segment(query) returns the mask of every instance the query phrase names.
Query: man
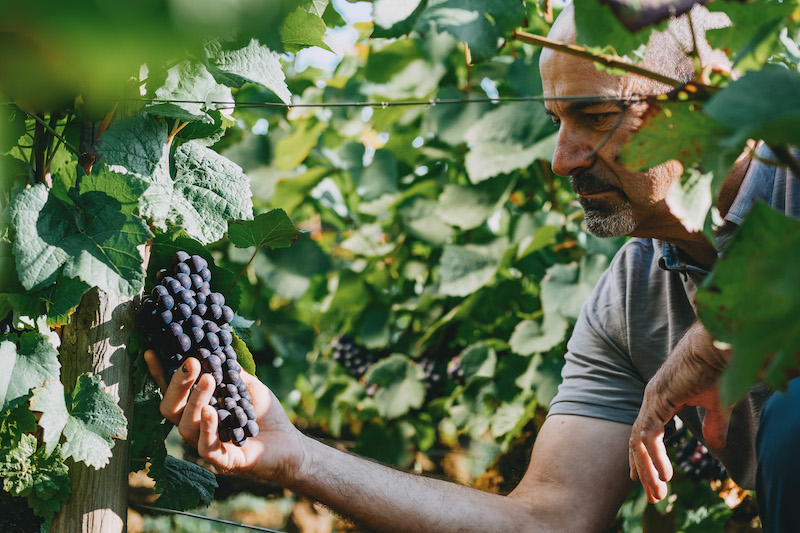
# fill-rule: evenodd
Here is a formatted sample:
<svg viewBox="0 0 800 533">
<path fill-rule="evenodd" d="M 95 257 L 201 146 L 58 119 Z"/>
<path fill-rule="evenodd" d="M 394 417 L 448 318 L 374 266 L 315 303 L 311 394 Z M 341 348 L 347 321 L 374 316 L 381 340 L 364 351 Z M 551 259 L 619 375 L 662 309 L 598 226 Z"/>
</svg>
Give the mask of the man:
<svg viewBox="0 0 800 533">
<path fill-rule="evenodd" d="M 716 261 L 717 251 L 702 235 L 689 233 L 670 212 L 664 199 L 670 186 L 683 172 L 679 163 L 671 161 L 642 173 L 630 173 L 616 158 L 628 137 L 641 125 L 646 104 L 633 102 L 638 94 L 658 94 L 665 89 L 637 76 L 616 77 L 597 70 L 592 63 L 565 54 L 543 51 L 540 64 L 545 97 L 604 95 L 616 101 L 549 100 L 546 107 L 560 128 L 552 166 L 556 173 L 568 176 L 586 211 L 586 228 L 599 235 L 629 235 L 637 237 L 623 247 L 586 305 L 569 344 L 563 384 L 537 437 L 528 469 L 519 485 L 507 496 L 494 495 L 440 480 L 405 473 L 335 450 L 300 433 L 289 421 L 274 395 L 252 376 L 245 377 L 258 417 L 261 432 L 241 449 L 217 439 L 217 414 L 207 403 L 214 390 L 213 378 L 204 375 L 190 394 L 201 368 L 192 358 L 173 377 L 168 389 L 162 379 L 162 415 L 178 425 L 180 434 L 198 449 L 200 454 L 220 471 L 268 479 L 323 503 L 371 529 L 383 531 L 572 531 L 577 532 L 604 531 L 631 489 L 633 477 L 641 479 L 652 502 L 664 496 L 664 482 L 670 475 L 661 440 L 664 424 L 684 403 L 706 407 L 704 422 L 711 446 L 722 447 L 727 417 L 717 405 L 712 387 L 725 358 L 696 320 L 692 304 L 693 291 L 704 273 Z M 754 436 L 762 397 L 757 391 L 731 414 L 726 450 L 719 454 L 737 481 L 752 487 L 755 469 Z M 695 69 L 669 36 L 661 36 L 648 54 L 648 64 L 664 67 L 669 75 L 685 77 Z M 743 159 L 725 183 L 718 206 L 740 217 L 752 201 L 752 194 L 738 195 L 739 187 L 756 173 Z M 575 31 L 569 7 L 552 28 L 551 39 L 572 42 Z M 701 421 L 696 410 L 683 410 L 688 425 L 699 433 Z M 152 351 L 145 354 L 153 375 L 160 379 L 161 371 Z M 691 35 L 678 41 L 692 43 Z"/>
</svg>

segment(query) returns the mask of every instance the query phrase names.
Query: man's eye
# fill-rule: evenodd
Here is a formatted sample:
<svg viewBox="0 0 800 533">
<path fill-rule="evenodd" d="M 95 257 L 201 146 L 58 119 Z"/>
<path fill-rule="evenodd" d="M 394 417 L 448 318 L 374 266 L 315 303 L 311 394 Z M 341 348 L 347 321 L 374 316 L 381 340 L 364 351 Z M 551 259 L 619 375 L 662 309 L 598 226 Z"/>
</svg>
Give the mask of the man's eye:
<svg viewBox="0 0 800 533">
<path fill-rule="evenodd" d="M 601 126 L 607 124 L 609 118 L 617 115 L 617 112 L 609 112 L 607 113 L 597 113 L 587 114 L 587 117 L 591 124 L 595 126 Z"/>
<path fill-rule="evenodd" d="M 556 127 L 560 127 L 561 123 L 561 120 L 554 116 L 551 116 L 551 118 Z"/>
</svg>

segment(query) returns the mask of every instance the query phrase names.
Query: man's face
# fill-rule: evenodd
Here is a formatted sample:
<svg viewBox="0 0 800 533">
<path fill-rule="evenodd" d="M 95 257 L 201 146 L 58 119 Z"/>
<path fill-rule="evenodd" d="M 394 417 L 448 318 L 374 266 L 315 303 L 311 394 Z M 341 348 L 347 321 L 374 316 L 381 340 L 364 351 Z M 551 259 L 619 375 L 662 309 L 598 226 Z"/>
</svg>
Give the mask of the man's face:
<svg viewBox="0 0 800 533">
<path fill-rule="evenodd" d="M 629 136 L 641 126 L 646 104 L 640 102 L 627 105 L 612 101 L 602 102 L 582 100 L 546 100 L 545 107 L 559 127 L 558 139 L 552 163 L 553 171 L 559 175 L 570 176 L 573 189 L 585 211 L 584 224 L 590 232 L 601 237 L 623 235 L 656 236 L 669 211 L 664 200 L 671 183 L 681 175 L 683 167 L 677 162 L 668 162 L 641 173 L 631 172 L 618 162 L 619 153 Z M 648 88 L 642 79 L 634 76 L 613 76 L 597 70 L 591 62 L 562 53 L 545 52 L 541 56 L 540 67 L 545 97 L 599 96 L 623 99 L 634 98 Z"/>
</svg>

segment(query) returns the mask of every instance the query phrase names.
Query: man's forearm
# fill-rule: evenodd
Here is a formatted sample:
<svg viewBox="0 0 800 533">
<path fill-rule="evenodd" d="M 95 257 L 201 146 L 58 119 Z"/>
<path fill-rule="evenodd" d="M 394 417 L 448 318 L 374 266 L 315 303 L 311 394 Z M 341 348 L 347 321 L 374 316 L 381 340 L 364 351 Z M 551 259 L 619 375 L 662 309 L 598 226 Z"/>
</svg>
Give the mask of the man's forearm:
<svg viewBox="0 0 800 533">
<path fill-rule="evenodd" d="M 529 503 L 511 497 L 496 495 L 448 482 L 396 470 L 340 451 L 309 438 L 306 448 L 306 461 L 296 477 L 286 482 L 287 488 L 319 501 L 345 516 L 376 531 L 429 531 L 438 533 L 472 531 L 544 531 L 551 530 L 535 512 Z"/>
</svg>

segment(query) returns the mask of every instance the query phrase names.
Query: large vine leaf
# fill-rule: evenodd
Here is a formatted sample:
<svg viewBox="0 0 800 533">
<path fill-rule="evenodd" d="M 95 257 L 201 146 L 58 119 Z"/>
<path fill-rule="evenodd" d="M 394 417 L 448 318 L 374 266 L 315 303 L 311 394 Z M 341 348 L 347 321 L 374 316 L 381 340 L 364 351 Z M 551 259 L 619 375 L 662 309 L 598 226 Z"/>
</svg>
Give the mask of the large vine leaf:
<svg viewBox="0 0 800 533">
<path fill-rule="evenodd" d="M 124 117 L 119 120 L 112 122 L 108 129 L 101 135 L 97 147 L 97 151 L 107 165 L 118 165 L 124 167 L 126 171 L 142 176 L 151 176 L 155 171 L 163 157 L 164 153 L 168 148 L 168 124 L 164 121 L 158 121 L 155 117 L 142 114 L 129 117 Z"/>
<path fill-rule="evenodd" d="M 441 280 L 439 290 L 442 295 L 457 296 L 467 296 L 485 285 L 493 278 L 499 267 L 499 261 L 496 255 L 489 248 L 472 245 L 459 246 L 455 245 L 445 245 L 441 261 Z"/>
<path fill-rule="evenodd" d="M 509 345 L 515 353 L 526 356 L 536 353 L 543 353 L 555 347 L 565 339 L 568 326 L 568 321 L 557 313 L 547 313 L 541 323 L 531 320 L 523 320 L 518 324 L 509 340 Z"/>
<path fill-rule="evenodd" d="M 44 185 L 36 185 L 20 193 L 9 207 L 12 225 L 17 233 L 14 245 L 17 269 L 23 286 L 28 290 L 39 290 L 54 282 L 61 267 L 65 276 L 79 278 L 91 286 L 96 286 L 107 292 L 124 296 L 133 296 L 142 290 L 144 278 L 143 260 L 138 247 L 153 237 L 146 224 L 135 214 L 145 183 L 132 175 L 124 176 L 111 171 L 106 166 L 97 166 L 91 175 L 82 177 L 79 190 L 72 205 L 49 194 Z"/>
<path fill-rule="evenodd" d="M 786 370 L 796 366 L 795 356 L 800 350 L 800 300 L 796 288 L 797 273 L 796 266 L 800 260 L 800 221 L 789 218 L 761 203 L 754 206 L 738 230 L 735 238 L 696 295 L 699 316 L 714 338 L 731 344 L 733 352 L 729 367 L 721 377 L 720 390 L 724 401 L 732 402 L 744 395 L 756 380 L 761 370 L 768 365 L 763 378 L 772 387 L 783 388 L 786 382 Z"/>
<path fill-rule="evenodd" d="M 325 23 L 319 15 L 312 13 L 301 7 L 294 11 L 285 19 L 281 36 L 283 46 L 286 52 L 295 53 L 305 48 L 316 46 L 328 51 L 333 52 L 322 40 L 327 29 Z"/>
<path fill-rule="evenodd" d="M 212 124 L 215 120 L 208 114 L 208 110 L 214 108 L 213 102 L 233 102 L 230 89 L 219 83 L 203 64 L 197 62 L 186 60 L 170 68 L 162 85 L 153 91 L 152 96 L 153 102 L 143 108 L 143 112 L 158 116 L 173 118 L 188 122 L 199 121 Z"/>
<path fill-rule="evenodd" d="M 381 416 L 390 419 L 396 418 L 405 414 L 411 409 L 421 407 L 425 397 L 425 387 L 421 380 L 423 373 L 422 369 L 405 356 L 400 354 L 395 354 L 381 360 L 370 367 L 364 377 L 365 381 L 376 384 L 378 388 L 375 394 L 374 399 Z"/>
<path fill-rule="evenodd" d="M 499 40 L 503 38 L 515 28 L 521 26 L 525 15 L 524 4 L 515 0 L 429 0 L 427 7 L 421 14 L 415 26 L 416 30 L 424 34 L 433 29 L 449 33 L 458 39 L 466 42 L 469 46 L 474 61 L 482 61 L 495 55 L 499 47 Z"/>
<path fill-rule="evenodd" d="M 546 277 L 541 281 L 541 296 L 542 306 L 546 316 L 552 313 L 558 314 L 572 321 L 576 320 L 585 301 L 591 294 L 596 283 L 608 265 L 608 258 L 603 255 L 598 254 L 584 256 L 579 263 L 563 264 L 555 264 L 548 269 Z"/>
<path fill-rule="evenodd" d="M 402 36 L 412 30 L 417 19 L 427 5 L 427 0 L 412 0 L 403 2 L 399 2 L 392 0 L 373 0 L 373 15 L 374 27 L 372 35 L 374 37 L 393 38 Z"/>
<path fill-rule="evenodd" d="M 45 454 L 42 447 L 37 448 L 37 441 L 35 435 L 23 434 L 16 448 L 0 451 L 0 476 L 3 480 L 3 488 L 13 496 L 26 496 L 29 504 L 37 514 L 46 518 L 51 518 L 69 498 L 71 490 L 68 468 L 59 453 Z"/>
<path fill-rule="evenodd" d="M 250 221 L 239 221 L 230 224 L 228 232 L 231 241 L 236 247 L 243 248 L 254 246 L 272 249 L 288 247 L 299 238 L 302 232 L 296 228 L 285 212 L 281 209 L 274 209 L 269 212 L 260 214 Z"/>
<path fill-rule="evenodd" d="M 215 476 L 207 470 L 193 463 L 175 458 L 166 454 L 163 460 L 154 460 L 151 466 L 150 474 L 156 481 L 155 492 L 161 494 L 155 503 L 162 507 L 179 510 L 185 510 L 201 506 L 207 506 L 213 498 L 215 489 L 218 485 Z"/>
<path fill-rule="evenodd" d="M 229 220 L 248 220 L 252 218 L 252 203 L 248 180 L 240 167 L 216 152 L 194 141 L 179 146 L 174 155 L 174 177 L 166 170 L 167 158 L 163 159 L 159 168 L 148 181 L 152 184 L 142 199 L 142 213 L 161 223 L 167 222 L 183 227 L 188 235 L 202 243 L 214 242 L 222 238 L 227 229 Z"/>
<path fill-rule="evenodd" d="M 800 73 L 778 66 L 766 66 L 762 70 L 750 72 L 711 98 L 703 110 L 705 114 L 732 131 L 729 142 L 733 147 L 741 147 L 748 138 L 760 139 L 779 144 L 800 144 L 800 99 L 796 97 L 800 92 Z"/>
<path fill-rule="evenodd" d="M 647 43 L 653 28 L 633 33 L 623 26 L 608 6 L 594 0 L 575 0 L 575 23 L 577 30 L 577 42 L 598 53 L 606 53 L 610 52 L 622 57 L 628 56 L 637 61 L 644 59 Z"/>
<path fill-rule="evenodd" d="M 34 331 L 29 331 L 20 335 L 18 347 L 6 342 L 0 343 L 0 355 L 2 359 L 4 373 L 9 376 L 4 396 L 0 399 L 5 407 L 14 399 L 27 395 L 32 388 L 41 386 L 49 379 L 59 379 L 61 366 L 58 357 L 58 353 L 45 335 Z"/>
<path fill-rule="evenodd" d="M 127 438 L 127 422 L 123 413 L 113 396 L 106 392 L 101 378 L 97 375 L 84 374 L 79 376 L 74 390 L 66 395 L 61 381 L 53 380 L 34 392 L 31 402 L 31 409 L 42 413 L 39 423 L 44 432 L 43 438 L 49 450 L 53 448 L 63 435 L 64 441 L 61 448 L 64 458 L 71 458 L 98 469 L 106 465 L 111 457 L 115 438 L 122 439 Z"/>
<path fill-rule="evenodd" d="M 466 131 L 464 137 L 471 148 L 465 159 L 466 169 L 471 181 L 475 184 L 494 176 L 530 166 L 536 159 L 551 159 L 555 146 L 555 127 L 541 105 L 530 103 L 515 103 L 504 105 L 486 113 Z"/>
<path fill-rule="evenodd" d="M 226 85 L 239 88 L 246 83 L 255 83 L 267 88 L 280 98 L 284 102 L 288 104 L 291 100 L 291 96 L 285 80 L 285 75 L 281 67 L 279 54 L 271 50 L 253 38 L 247 45 L 241 48 L 232 49 L 221 41 L 214 41 L 206 46 L 206 52 L 208 56 L 210 73 L 220 82 Z"/>
</svg>

